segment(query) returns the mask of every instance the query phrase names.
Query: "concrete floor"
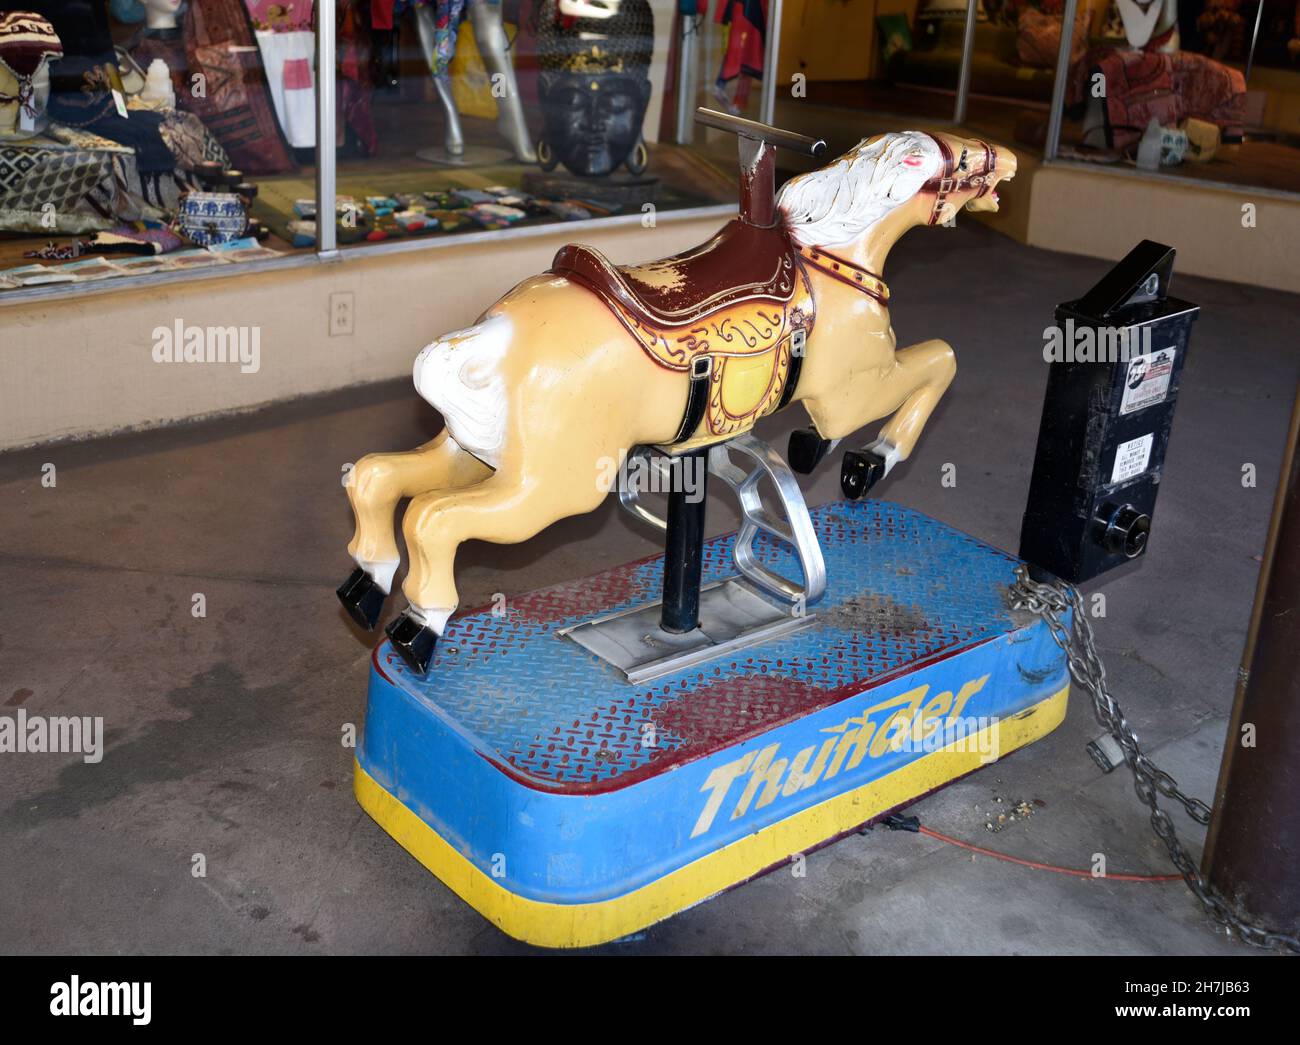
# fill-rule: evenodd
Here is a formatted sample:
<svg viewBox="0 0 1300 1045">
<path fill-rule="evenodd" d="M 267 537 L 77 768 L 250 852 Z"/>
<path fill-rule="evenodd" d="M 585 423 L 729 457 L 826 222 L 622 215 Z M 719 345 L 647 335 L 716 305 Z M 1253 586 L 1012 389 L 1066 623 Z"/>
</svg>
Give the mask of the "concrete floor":
<svg viewBox="0 0 1300 1045">
<path fill-rule="evenodd" d="M 348 571 L 349 512 L 338 484 L 341 465 L 371 450 L 408 448 L 436 432 L 439 421 L 405 383 L 360 390 L 215 422 L 0 456 L 0 710 L 105 716 L 108 750 L 98 766 L 68 755 L 0 755 L 0 950 L 7 952 L 511 952 L 527 949 L 500 934 L 426 872 L 360 811 L 350 792 L 351 754 L 339 737 L 362 718 L 369 646 L 343 619 L 332 590 Z M 1211 797 L 1297 373 L 1294 296 L 1181 277 L 1174 289 L 1204 307 L 1195 331 L 1148 557 L 1105 581 L 1109 612 L 1097 629 L 1116 693 L 1151 753 L 1193 794 Z M 608 949 L 616 953 L 1251 953 L 1216 931 L 1183 886 L 1096 882 L 1015 867 L 916 835 L 875 830 L 812 854 L 803 879 L 780 870 Z M 907 238 L 894 253 L 889 274 L 900 343 L 941 336 L 956 345 L 961 372 L 914 455 L 879 490 L 1001 547 L 1016 549 L 1047 368 L 1040 356 L 1054 303 L 1079 295 L 1106 269 L 1105 263 L 1029 249 L 970 224 Z M 1101 776 L 1083 747 L 1100 730 L 1078 698 L 1054 735 L 912 807 L 929 827 L 1025 858 L 1083 868 L 1104 852 L 1110 870 L 1160 874 L 1169 870 L 1124 772 Z M 518 547 L 467 545 L 458 564 L 464 605 L 572 578 L 656 550 L 610 503 Z M 1041 801 L 1032 817 L 991 835 L 984 823 L 1020 800 Z M 807 488 L 811 503 L 836 498 L 838 465 L 825 466 Z M 759 429 L 780 448 L 803 412 L 791 411 Z M 710 532 L 732 529 L 735 517 L 722 495 L 711 505 Z M 1179 832 L 1197 850 L 1201 833 L 1179 814 Z M 956 487 L 939 485 L 944 462 L 957 465 Z M 1256 465 L 1260 485 L 1242 488 L 1244 463 Z M 57 487 L 41 487 L 44 463 L 57 465 Z M 191 616 L 194 593 L 206 596 L 206 618 Z M 192 875 L 193 855 L 204 854 L 206 878 Z"/>
</svg>

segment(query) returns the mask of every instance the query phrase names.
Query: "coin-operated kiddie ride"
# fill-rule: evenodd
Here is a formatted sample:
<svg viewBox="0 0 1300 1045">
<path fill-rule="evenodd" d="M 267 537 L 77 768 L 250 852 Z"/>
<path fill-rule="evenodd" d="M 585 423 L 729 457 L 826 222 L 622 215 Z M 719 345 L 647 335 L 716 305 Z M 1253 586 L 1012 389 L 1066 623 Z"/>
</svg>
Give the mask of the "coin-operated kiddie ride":
<svg viewBox="0 0 1300 1045">
<path fill-rule="evenodd" d="M 882 268 L 892 244 L 909 228 L 946 222 L 960 208 L 996 210 L 996 186 L 1015 172 L 1016 158 L 981 141 L 915 131 L 879 135 L 774 193 L 774 147 L 818 155 L 822 142 L 704 110 L 699 119 L 739 134 L 741 214 L 696 250 L 640 266 L 617 266 L 589 246 L 563 247 L 549 271 L 520 283 L 469 328 L 436 339 L 415 362 L 415 387 L 446 418 L 446 430 L 422 448 L 362 458 L 346 481 L 357 527 L 348 549 L 358 566 L 338 595 L 361 626 L 374 628 L 400 562 L 392 521 L 398 499 L 412 497 L 402 523 L 410 558 L 402 611 L 373 655 L 368 708 L 354 776 L 357 799 L 387 832 L 466 901 L 512 936 L 545 946 L 583 946 L 623 937 L 827 842 L 1050 732 L 1065 715 L 1068 668 L 1044 625 L 1006 602 L 1017 559 L 911 510 L 863 496 L 910 451 L 955 372 L 953 349 L 938 339 L 896 349 Z M 624 507 L 665 534 L 665 555 L 460 614 L 452 564 L 462 541 L 521 542 L 559 519 L 593 510 L 616 488 Z M 791 437 L 791 465 L 810 472 L 836 443 L 874 419 L 888 417 L 877 439 L 844 455 L 840 480 L 847 499 L 808 510 L 787 464 L 749 431 L 759 418 L 799 400 L 813 423 Z M 738 534 L 703 540 L 705 476 L 733 488 L 744 520 Z M 634 476 L 658 478 L 669 491 L 665 518 L 644 502 Z"/>
</svg>

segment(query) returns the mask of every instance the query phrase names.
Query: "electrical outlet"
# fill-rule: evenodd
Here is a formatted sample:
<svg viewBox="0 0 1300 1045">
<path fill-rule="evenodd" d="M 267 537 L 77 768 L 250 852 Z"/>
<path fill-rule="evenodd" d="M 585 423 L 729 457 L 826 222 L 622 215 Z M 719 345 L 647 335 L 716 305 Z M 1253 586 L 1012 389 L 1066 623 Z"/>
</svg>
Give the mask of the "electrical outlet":
<svg viewBox="0 0 1300 1045">
<path fill-rule="evenodd" d="M 354 292 L 335 292 L 330 294 L 329 301 L 330 323 L 330 336 L 340 336 L 351 335 L 354 330 Z"/>
</svg>

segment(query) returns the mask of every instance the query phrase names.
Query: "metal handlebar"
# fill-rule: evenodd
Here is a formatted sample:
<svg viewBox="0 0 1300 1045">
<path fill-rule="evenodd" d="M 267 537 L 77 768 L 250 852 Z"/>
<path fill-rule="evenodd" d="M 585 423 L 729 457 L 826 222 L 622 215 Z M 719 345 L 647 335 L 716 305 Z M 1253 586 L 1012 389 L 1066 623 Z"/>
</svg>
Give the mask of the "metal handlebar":
<svg viewBox="0 0 1300 1045">
<path fill-rule="evenodd" d="M 699 106 L 695 113 L 695 121 L 705 126 L 733 133 L 743 137 L 765 142 L 770 145 L 789 149 L 815 157 L 819 156 L 825 151 L 826 145 L 825 141 L 774 127 L 766 124 Z"/>
</svg>

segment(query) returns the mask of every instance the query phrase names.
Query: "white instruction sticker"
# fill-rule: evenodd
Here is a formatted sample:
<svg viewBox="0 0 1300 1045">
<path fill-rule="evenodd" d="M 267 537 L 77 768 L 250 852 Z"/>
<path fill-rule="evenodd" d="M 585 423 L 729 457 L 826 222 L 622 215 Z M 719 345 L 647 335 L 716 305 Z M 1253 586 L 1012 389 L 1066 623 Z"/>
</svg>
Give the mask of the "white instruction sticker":
<svg viewBox="0 0 1300 1045">
<path fill-rule="evenodd" d="M 1176 352 L 1175 348 L 1171 347 L 1134 357 L 1129 361 L 1120 411 L 1122 416 L 1163 401 L 1168 394 Z"/>
<path fill-rule="evenodd" d="M 1154 432 L 1146 435 L 1120 444 L 1117 449 L 1111 480 L 1112 484 L 1124 481 L 1140 474 L 1147 469 L 1154 440 Z"/>
</svg>

